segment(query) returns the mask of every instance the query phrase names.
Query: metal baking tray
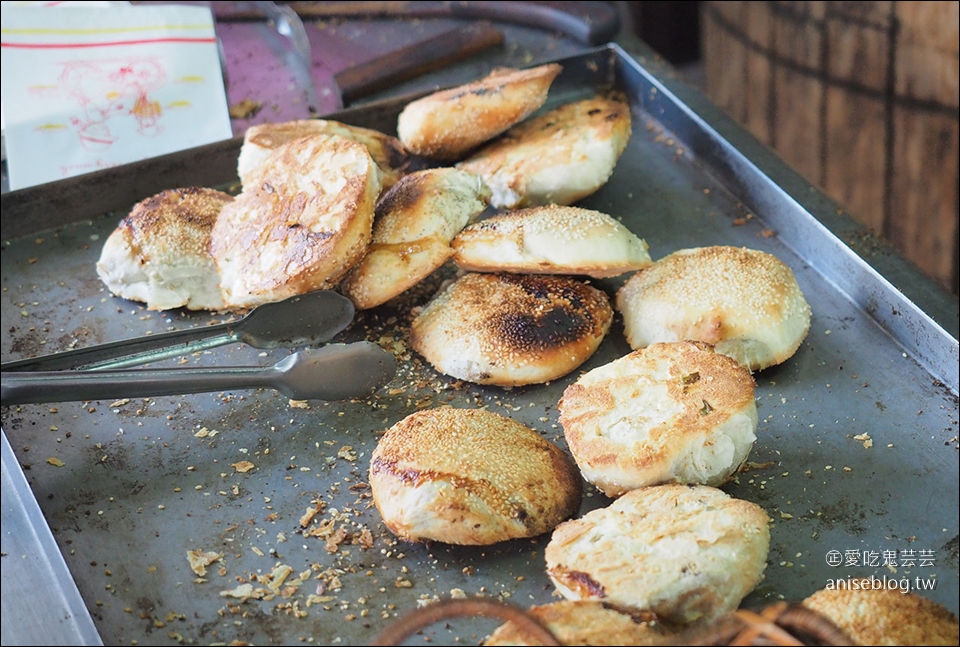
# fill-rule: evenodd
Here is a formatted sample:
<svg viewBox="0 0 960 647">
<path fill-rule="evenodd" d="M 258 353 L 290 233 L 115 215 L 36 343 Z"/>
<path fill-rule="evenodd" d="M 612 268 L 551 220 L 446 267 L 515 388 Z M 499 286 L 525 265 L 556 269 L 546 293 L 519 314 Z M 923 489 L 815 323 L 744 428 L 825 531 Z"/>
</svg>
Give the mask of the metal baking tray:
<svg viewBox="0 0 960 647">
<path fill-rule="evenodd" d="M 374 397 L 298 408 L 272 390 L 6 407 L 1 422 L 16 464 L 5 462 L 4 498 L 21 470 L 43 513 L 33 532 L 51 533 L 59 550 L 45 561 L 67 604 L 78 593 L 101 639 L 107 644 L 364 644 L 399 615 L 434 597 L 481 595 L 525 606 L 557 600 L 544 572 L 543 551 L 549 536 L 481 548 L 398 542 L 383 526 L 366 487 L 369 458 L 381 432 L 416 409 L 435 406 L 483 407 L 516 418 L 565 448 L 555 408 L 564 388 L 582 372 L 629 353 L 619 316 L 599 350 L 580 370 L 550 384 L 508 389 L 467 384 L 438 375 L 405 345 L 411 307 L 426 302 L 450 267 L 395 302 L 360 314 L 340 340 L 370 339 L 394 350 L 401 361 L 396 379 Z M 685 247 L 724 244 L 767 250 L 791 266 L 814 312 L 809 336 L 788 362 L 755 374 L 760 423 L 750 469 L 723 489 L 762 506 L 774 521 L 765 581 L 744 602 L 750 606 L 803 598 L 838 578 L 875 575 L 930 588 L 920 593 L 958 612 L 958 302 L 883 244 L 653 57 L 607 45 L 560 60 L 564 70 L 551 89 L 547 108 L 614 87 L 632 104 L 633 135 L 608 184 L 580 205 L 613 214 L 648 242 L 654 259 Z M 233 140 L 2 196 L 2 360 L 220 321 L 225 317 L 176 311 L 157 314 L 108 294 L 93 270 L 103 242 L 132 204 L 164 188 L 193 185 L 227 187 L 234 181 L 240 139 Z M 22 541 L 9 553 L 15 531 L 4 513 L 3 597 L 30 609 L 39 604 L 30 578 L 11 580 L 8 565 L 43 547 Z M 480 643 L 497 621 L 473 619 L 433 626 L 411 642 Z M 344 111 L 333 118 L 395 133 L 396 118 L 409 96 Z M 234 345 L 187 358 L 188 365 L 266 363 L 288 351 L 258 351 Z M 189 568 L 188 550 L 223 553 L 201 579 Z M 609 502 L 588 486 L 581 513 Z M 626 277 L 593 281 L 612 296 Z M 303 533 L 301 517 L 319 503 L 322 508 Z M 288 565 L 291 574 L 271 589 L 269 577 Z M 249 472 L 236 470 L 242 460 L 255 465 Z"/>
</svg>

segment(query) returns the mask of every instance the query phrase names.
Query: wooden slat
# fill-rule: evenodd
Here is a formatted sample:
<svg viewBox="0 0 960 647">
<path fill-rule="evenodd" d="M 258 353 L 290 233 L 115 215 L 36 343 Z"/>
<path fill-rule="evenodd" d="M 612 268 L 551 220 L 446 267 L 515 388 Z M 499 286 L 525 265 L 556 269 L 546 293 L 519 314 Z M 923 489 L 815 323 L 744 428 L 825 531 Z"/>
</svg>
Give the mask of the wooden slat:
<svg viewBox="0 0 960 647">
<path fill-rule="evenodd" d="M 824 45 L 821 31 L 823 3 L 793 2 L 781 2 L 774 5 L 777 9 L 774 13 L 774 55 L 777 63 L 774 68 L 774 104 L 770 120 L 774 120 L 773 148 L 808 180 L 820 185 L 822 160 L 821 115 L 824 87 L 817 76 L 811 74 L 809 70 L 820 70 Z"/>
<path fill-rule="evenodd" d="M 952 109 L 956 116 L 960 83 L 960 2 L 896 2 L 896 16 L 900 26 L 896 53 L 896 94 L 923 102 L 930 101 Z"/>
<path fill-rule="evenodd" d="M 708 93 L 717 105 L 724 110 L 734 119 L 742 124 L 745 118 L 745 106 L 742 89 L 747 83 L 745 72 L 746 68 L 747 54 L 745 44 L 724 26 L 730 24 L 743 24 L 749 3 L 739 2 L 708 2 L 711 19 L 702 23 L 704 30 L 704 60 L 708 62 L 705 77 Z M 715 69 L 722 65 L 722 70 Z"/>
<path fill-rule="evenodd" d="M 960 173 L 958 169 L 958 106 L 960 30 L 960 2 L 902 2 L 895 5 L 900 28 L 895 51 L 895 94 L 904 100 L 896 103 L 893 112 L 892 130 L 895 135 L 892 147 L 891 200 L 884 232 L 897 249 L 916 262 L 920 268 L 958 291 L 957 253 Z"/>
<path fill-rule="evenodd" d="M 890 214 L 885 232 L 887 237 L 896 248 L 913 261 L 925 272 L 957 291 L 957 277 L 956 254 L 958 231 L 958 161 L 960 149 L 956 119 L 936 114 L 921 114 L 909 109 L 896 108 L 894 112 L 894 127 L 897 134 L 893 151 L 893 168 Z"/>
<path fill-rule="evenodd" d="M 837 6 L 837 11 L 831 11 L 826 18 L 826 35 L 829 42 L 828 60 L 822 77 L 833 81 L 825 86 L 825 108 L 824 165 L 821 186 L 875 233 L 883 234 L 886 215 L 885 200 L 889 152 L 888 112 L 892 108 L 888 96 L 891 37 L 890 2 L 869 3 L 849 3 L 857 7 Z"/>
<path fill-rule="evenodd" d="M 773 96 L 771 91 L 773 80 L 773 65 L 768 57 L 758 56 L 755 51 L 745 51 L 745 78 L 747 91 L 740 93 L 745 104 L 742 122 L 750 132 L 757 134 L 762 141 L 769 143 L 773 141 L 775 123 L 770 117 L 772 108 Z M 771 49 L 774 35 L 774 27 L 769 2 L 746 2 L 745 24 L 748 33 L 754 36 L 753 41 L 760 51 Z"/>
<path fill-rule="evenodd" d="M 960 207 L 958 148 L 960 67 L 960 2 L 894 2 L 887 0 L 868 2 L 797 1 L 761 2 L 704 2 L 702 21 L 707 95 L 814 184 L 819 185 L 853 215 L 953 292 L 958 294 L 958 226 Z"/>
</svg>

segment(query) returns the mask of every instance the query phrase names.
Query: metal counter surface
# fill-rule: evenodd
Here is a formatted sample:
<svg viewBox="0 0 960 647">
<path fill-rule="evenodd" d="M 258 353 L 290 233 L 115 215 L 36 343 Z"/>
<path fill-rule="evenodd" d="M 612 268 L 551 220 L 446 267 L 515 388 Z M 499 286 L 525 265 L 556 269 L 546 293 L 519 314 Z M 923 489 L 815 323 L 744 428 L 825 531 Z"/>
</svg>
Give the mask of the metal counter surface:
<svg viewBox="0 0 960 647">
<path fill-rule="evenodd" d="M 104 642 L 111 644 L 294 644 L 363 644 L 395 617 L 426 599 L 458 593 L 495 597 L 525 606 L 555 600 L 542 563 L 547 536 L 481 548 L 398 542 L 383 526 L 366 487 L 366 469 L 380 432 L 416 409 L 433 406 L 485 407 L 519 420 L 565 447 L 555 408 L 563 390 L 579 373 L 629 353 L 618 317 L 598 352 L 576 372 L 552 383 L 508 390 L 467 384 L 438 375 L 405 345 L 411 307 L 425 303 L 450 266 L 395 302 L 360 314 L 341 340 L 369 339 L 395 351 L 401 361 L 396 379 L 373 398 L 295 406 L 275 392 L 238 392 L 116 401 L 9 407 L 2 411 L 3 429 Z M 615 215 L 648 242 L 654 259 L 687 246 L 738 244 L 771 252 L 791 266 L 814 312 L 810 333 L 794 358 L 755 375 L 760 424 L 750 468 L 724 490 L 762 505 L 774 522 L 766 579 L 744 604 L 801 599 L 837 578 L 868 576 L 907 579 L 956 614 L 958 607 L 958 435 L 956 303 L 893 256 L 857 253 L 839 241 L 861 231 L 831 203 L 645 55 L 635 59 L 614 45 L 563 58 L 564 71 L 551 90 L 550 107 L 613 85 L 626 92 L 634 114 L 633 136 L 608 185 L 579 204 Z M 129 185 L 146 173 L 184 180 L 207 159 L 218 163 L 204 172 L 231 181 L 238 141 L 104 173 L 90 181 L 4 196 L 4 215 L 32 213 L 56 222 L 5 241 L 2 250 L 3 360 L 216 321 L 221 317 L 180 312 L 155 313 L 109 295 L 93 271 L 100 247 L 129 205 Z M 475 619 L 432 628 L 413 642 L 479 643 L 497 622 Z M 190 365 L 266 363 L 283 354 L 233 346 L 186 358 Z M 402 102 L 343 112 L 342 119 L 381 128 L 394 121 Z M 202 578 L 190 569 L 186 553 L 197 550 L 223 554 Z M 77 209 L 52 213 L 43 207 L 60 187 Z M 894 551 L 900 561 L 913 550 L 914 566 L 872 564 L 872 556 Z M 90 214 L 82 196 L 116 202 L 115 212 Z M 608 503 L 588 486 L 581 513 Z M 612 295 L 626 277 L 593 282 Z M 300 520 L 309 509 L 318 512 L 303 530 Z M 895 288 L 884 269 L 898 275 Z"/>
</svg>

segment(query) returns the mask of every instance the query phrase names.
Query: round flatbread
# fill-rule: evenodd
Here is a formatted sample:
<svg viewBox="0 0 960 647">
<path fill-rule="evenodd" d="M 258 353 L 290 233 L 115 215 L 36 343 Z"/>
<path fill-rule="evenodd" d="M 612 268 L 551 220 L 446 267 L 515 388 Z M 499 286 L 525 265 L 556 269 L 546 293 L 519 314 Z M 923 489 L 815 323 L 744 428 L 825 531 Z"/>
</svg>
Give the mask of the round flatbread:
<svg viewBox="0 0 960 647">
<path fill-rule="evenodd" d="M 344 295 L 351 299 L 358 310 L 375 307 L 403 293 L 443 265 L 453 254 L 451 242 L 457 233 L 486 209 L 491 194 L 479 176 L 461 170 L 445 167 L 414 172 L 404 177 L 381 197 L 377 205 L 372 240 L 365 257 L 348 273 L 340 287 Z"/>
<path fill-rule="evenodd" d="M 211 235 L 211 251 L 219 270 L 224 302 L 231 307 L 250 307 L 337 285 L 346 272 L 364 255 L 371 238 L 375 204 L 381 188 L 379 169 L 363 145 L 338 135 L 319 134 L 293 140 L 277 148 L 262 165 L 250 174 L 248 184 L 237 198 L 220 213 Z"/>
<path fill-rule="evenodd" d="M 833 587 L 819 590 L 803 601 L 803 605 L 830 620 L 857 645 L 957 645 L 960 626 L 957 616 L 944 606 L 909 590 L 911 578 L 890 575 L 888 580 L 879 577 L 840 579 L 836 580 Z M 893 586 L 886 585 L 892 580 Z"/>
<path fill-rule="evenodd" d="M 793 356 L 806 336 L 810 326 L 811 310 L 790 268 L 772 254 L 758 250 L 728 246 L 714 246 L 679 250 L 657 261 L 651 266 L 631 276 L 616 294 L 616 306 L 623 316 L 625 335 L 632 348 L 637 349 L 659 341 L 697 340 L 713 344 L 718 352 L 729 355 L 752 370 L 758 370 L 781 363 Z"/>
<path fill-rule="evenodd" d="M 333 134 L 342 136 L 364 145 L 381 170 L 381 179 L 383 190 L 390 188 L 412 167 L 412 157 L 398 139 L 375 130 L 346 124 L 337 121 L 318 119 L 304 119 L 275 123 L 266 123 L 252 126 L 246 130 L 238 159 L 238 176 L 245 186 L 248 182 L 247 177 L 252 171 L 261 166 L 275 149 L 292 140 L 315 134 Z"/>
<path fill-rule="evenodd" d="M 192 310 L 219 310 L 225 307 L 220 291 L 218 270 L 209 249 L 212 229 L 222 209 L 233 201 L 233 197 L 223 192 L 207 188 L 191 187 L 167 190 L 137 203 L 106 240 L 96 267 L 97 274 L 114 295 L 144 303 L 149 310 L 166 310 L 183 307 Z"/>
<path fill-rule="evenodd" d="M 605 293 L 582 282 L 563 276 L 467 273 L 441 291 L 416 317 L 411 326 L 411 346 L 439 372 L 474 383 L 502 386 L 516 386 L 547 382 L 565 375 L 580 365 L 594 353 L 609 329 L 613 312 Z"/>
<path fill-rule="evenodd" d="M 763 578 L 769 547 L 768 515 L 756 504 L 731 497 L 713 487 L 670 484 L 631 490 L 607 507 L 593 510 L 581 518 L 564 522 L 555 529 L 544 553 L 548 575 L 565 599 L 601 599 L 614 604 L 652 612 L 665 621 L 679 625 L 707 624 L 736 609 Z"/>
<path fill-rule="evenodd" d="M 672 482 L 718 486 L 726 482 L 746 460 L 755 441 L 758 421 L 754 380 L 748 369 L 702 342 L 671 342 L 654 344 L 590 371 L 566 388 L 558 406 L 567 444 L 585 479 L 613 498 L 635 488 Z"/>
<path fill-rule="evenodd" d="M 652 264 L 646 243 L 614 218 L 601 212 L 577 207 L 551 205 L 500 213 L 465 227 L 453 240 L 454 261 L 460 268 L 470 271 L 585 275 L 596 278 L 610 277 L 645 268 Z"/>
<path fill-rule="evenodd" d="M 444 408 L 419 411 L 406 417 L 389 429 L 379 441 L 371 457 L 370 484 L 374 502 L 388 528 L 400 538 L 411 541 L 436 541 L 464 545 L 487 545 L 511 539 L 536 536 L 548 532 L 578 509 L 582 493 L 582 483 L 575 467 L 563 451 L 523 424 L 487 410 Z"/>
<path fill-rule="evenodd" d="M 526 612 L 549 630 L 562 645 L 594 646 L 615 645 L 662 645 L 670 634 L 657 620 L 655 614 L 623 609 L 602 601 L 591 600 L 565 600 L 531 607 Z M 510 621 L 497 628 L 482 644 L 487 647 L 517 645 L 541 645 L 538 641 L 521 627 L 519 623 Z"/>
</svg>

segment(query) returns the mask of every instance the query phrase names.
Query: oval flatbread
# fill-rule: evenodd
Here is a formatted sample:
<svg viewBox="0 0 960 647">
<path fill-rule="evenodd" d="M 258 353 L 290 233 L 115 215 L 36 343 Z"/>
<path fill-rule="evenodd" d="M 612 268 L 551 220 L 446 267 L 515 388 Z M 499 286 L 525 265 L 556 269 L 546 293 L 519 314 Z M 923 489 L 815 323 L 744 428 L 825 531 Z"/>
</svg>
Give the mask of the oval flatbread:
<svg viewBox="0 0 960 647">
<path fill-rule="evenodd" d="M 454 261 L 462 269 L 471 271 L 586 275 L 595 278 L 610 277 L 645 268 L 652 264 L 646 243 L 614 218 L 601 212 L 577 207 L 550 205 L 500 213 L 465 227 L 453 240 Z"/>
<path fill-rule="evenodd" d="M 616 305 L 623 317 L 625 335 L 632 348 L 637 349 L 659 341 L 697 340 L 713 344 L 718 352 L 729 355 L 752 370 L 758 370 L 781 363 L 793 356 L 806 336 L 811 322 L 811 310 L 790 268 L 776 257 L 763 251 L 727 246 L 680 249 L 629 278 L 616 294 Z"/>
<path fill-rule="evenodd" d="M 819 613 L 838 627 L 857 645 L 957 645 L 960 628 L 958 618 L 947 608 L 925 597 L 909 591 L 912 580 L 909 576 L 887 574 L 868 578 L 853 577 L 832 579 L 832 587 L 818 590 L 802 602 L 803 606 Z"/>
<path fill-rule="evenodd" d="M 461 159 L 466 153 L 502 133 L 528 116 L 543 105 L 547 97 L 550 85 L 563 68 L 557 64 L 549 64 L 525 70 L 498 68 L 486 77 L 475 82 L 434 93 L 408 104 L 398 117 L 397 136 L 409 150 L 421 156 L 449 162 Z"/>
<path fill-rule="evenodd" d="M 700 342 L 671 342 L 654 344 L 585 373 L 565 389 L 558 406 L 567 444 L 585 479 L 613 498 L 635 488 L 672 482 L 718 486 L 726 482 L 747 459 L 755 440 L 758 421 L 754 379 L 748 370 L 731 358 L 715 352 L 710 345 Z"/>
<path fill-rule="evenodd" d="M 276 148 L 294 139 L 316 134 L 334 134 L 348 138 L 364 145 L 381 170 L 383 190 L 388 189 L 404 175 L 412 165 L 412 159 L 409 153 L 398 139 L 375 130 L 351 125 L 332 120 L 314 119 L 305 119 L 286 122 L 258 124 L 247 128 L 238 158 L 238 176 L 243 184 L 247 184 L 246 178 L 252 171 L 261 166 Z"/>
<path fill-rule="evenodd" d="M 461 170 L 446 167 L 419 171 L 407 175 L 382 196 L 377 205 L 372 241 L 365 256 L 346 276 L 340 287 L 344 295 L 351 299 L 358 310 L 375 307 L 399 295 L 419 282 L 445 263 L 453 253 L 450 243 L 459 231 L 487 208 L 490 191 L 478 176 Z"/>
<path fill-rule="evenodd" d="M 563 522 L 554 531 L 544 553 L 548 575 L 566 599 L 599 599 L 638 610 L 650 611 L 666 621 L 680 625 L 709 623 L 736 609 L 762 579 L 766 566 L 770 539 L 768 515 L 754 503 L 730 497 L 721 490 L 706 486 L 662 485 L 631 490 L 605 508 L 596 509 L 577 519 Z"/>
<path fill-rule="evenodd" d="M 479 174 L 492 189 L 491 204 L 498 208 L 508 209 L 550 204 L 569 205 L 592 194 L 606 184 L 627 144 L 632 132 L 629 104 L 601 96 L 565 105 L 523 122 L 458 164 L 459 168 Z"/>
<path fill-rule="evenodd" d="M 436 541 L 464 545 L 487 545 L 511 539 L 536 536 L 548 532 L 578 509 L 582 493 L 582 483 L 574 465 L 562 450 L 525 425 L 499 414 L 482 409 L 443 408 L 417 411 L 390 428 L 378 442 L 371 458 L 370 483 L 374 502 L 391 532 L 403 539 L 411 541 Z"/>
<path fill-rule="evenodd" d="M 375 203 L 381 188 L 379 169 L 363 145 L 338 135 L 319 134 L 293 140 L 279 147 L 249 177 L 250 181 L 239 196 L 221 212 L 211 234 L 211 251 L 219 269 L 224 302 L 231 307 L 250 307 L 321 289 L 332 288 L 365 253 L 371 237 Z"/>
<path fill-rule="evenodd" d="M 233 201 L 233 197 L 223 192 L 207 188 L 190 187 L 164 191 L 137 203 L 106 240 L 96 266 L 97 274 L 114 295 L 147 304 L 149 310 L 167 310 L 182 307 L 192 310 L 221 310 L 225 305 L 220 291 L 218 270 L 209 249 L 212 229 L 222 209 Z"/>
<path fill-rule="evenodd" d="M 526 612 L 549 630 L 562 645 L 592 646 L 619 645 L 655 645 L 665 643 L 669 633 L 657 620 L 655 614 L 627 610 L 599 600 L 563 600 L 529 608 Z M 482 644 L 486 647 L 521 645 L 539 645 L 537 638 L 522 628 L 518 622 L 509 621 L 496 629 Z"/>
</svg>

